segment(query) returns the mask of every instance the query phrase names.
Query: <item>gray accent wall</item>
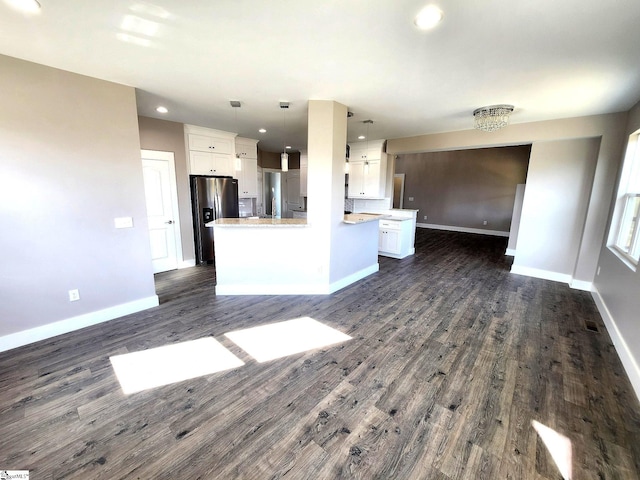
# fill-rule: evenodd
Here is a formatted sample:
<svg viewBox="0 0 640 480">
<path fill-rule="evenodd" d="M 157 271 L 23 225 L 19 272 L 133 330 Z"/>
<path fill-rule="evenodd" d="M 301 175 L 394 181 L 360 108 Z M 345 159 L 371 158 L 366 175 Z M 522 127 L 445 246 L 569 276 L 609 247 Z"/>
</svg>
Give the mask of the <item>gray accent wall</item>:
<svg viewBox="0 0 640 480">
<path fill-rule="evenodd" d="M 3 94 L 0 122 L 0 210 L 2 232 L 0 236 L 0 337 L 39 328 L 51 335 L 62 332 L 51 326 L 55 322 L 85 317 L 99 311 L 121 312 L 123 306 L 156 300 L 147 226 L 134 88 L 87 77 L 5 56 L 0 56 L 0 90 Z M 115 217 L 132 217 L 133 228 L 115 229 Z M 70 302 L 68 296 L 69 289 L 79 289 L 80 301 Z"/>
<path fill-rule="evenodd" d="M 419 153 L 398 155 L 395 161 L 395 173 L 405 173 L 404 208 L 419 209 L 417 223 L 497 231 L 509 233 L 517 185 L 526 182 L 527 171 L 531 145 L 507 147 Z"/>
</svg>

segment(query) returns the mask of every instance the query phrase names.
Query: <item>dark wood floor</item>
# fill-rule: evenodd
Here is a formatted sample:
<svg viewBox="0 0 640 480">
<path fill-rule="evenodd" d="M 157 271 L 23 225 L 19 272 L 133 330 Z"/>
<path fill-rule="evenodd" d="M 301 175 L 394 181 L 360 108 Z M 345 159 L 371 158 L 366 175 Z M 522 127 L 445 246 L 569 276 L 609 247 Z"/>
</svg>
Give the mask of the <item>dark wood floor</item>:
<svg viewBox="0 0 640 480">
<path fill-rule="evenodd" d="M 380 272 L 330 296 L 215 297 L 212 267 L 198 267 L 157 275 L 160 307 L 0 354 L 0 469 L 29 469 L 32 479 L 76 478 L 81 479 L 340 479 L 558 479 L 562 478 L 531 422 L 535 420 L 571 439 L 573 479 L 637 479 L 640 471 L 640 407 L 590 295 L 557 283 L 510 274 L 505 239 L 419 229 L 416 255 L 402 260 L 380 257 Z M 122 395 L 108 356 L 209 336 L 214 336 L 247 364 L 241 368 L 127 396 Z M 259 364 L 224 338 L 225 331 L 308 315 L 353 336 L 353 340 L 334 347 Z"/>
</svg>

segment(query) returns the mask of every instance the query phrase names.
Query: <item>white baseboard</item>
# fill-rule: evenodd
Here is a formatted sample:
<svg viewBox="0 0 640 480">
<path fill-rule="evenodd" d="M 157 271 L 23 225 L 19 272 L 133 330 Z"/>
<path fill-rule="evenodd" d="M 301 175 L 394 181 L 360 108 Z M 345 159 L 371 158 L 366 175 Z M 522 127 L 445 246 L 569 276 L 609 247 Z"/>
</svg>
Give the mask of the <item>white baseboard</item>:
<svg viewBox="0 0 640 480">
<path fill-rule="evenodd" d="M 379 264 L 376 263 L 372 265 L 330 284 L 242 284 L 216 285 L 215 290 L 217 295 L 325 295 L 333 293 L 367 276 L 379 271 Z"/>
<path fill-rule="evenodd" d="M 379 263 L 375 262 L 377 263 L 371 265 L 337 281 L 330 284 L 328 293 L 333 293 L 368 276 L 379 271 Z"/>
<path fill-rule="evenodd" d="M 529 267 L 525 267 L 516 265 L 512 265 L 511 269 L 511 273 L 521 275 L 544 279 L 554 281 L 570 284 L 572 280 L 572 276 L 567 274 L 563 274 L 556 272 L 533 268 Z"/>
<path fill-rule="evenodd" d="M 617 326 L 615 321 L 601 296 L 595 287 L 591 291 L 592 296 L 601 315 L 616 350 L 638 399 L 640 400 L 640 367 L 634 358 L 632 353 Z"/>
<path fill-rule="evenodd" d="M 570 275 L 551 271 L 516 265 L 512 265 L 511 269 L 511 273 L 521 275 L 544 279 L 558 282 L 567 283 L 571 288 L 591 292 L 593 288 L 592 282 L 576 280 Z"/>
<path fill-rule="evenodd" d="M 590 292 L 593 290 L 593 283 L 591 282 L 584 281 L 580 280 L 572 279 L 570 283 L 569 284 L 571 288 Z"/>
<path fill-rule="evenodd" d="M 402 259 L 412 255 L 415 254 L 415 248 L 412 248 L 406 253 L 402 255 L 386 252 L 379 251 L 378 254 L 380 256 L 384 256 L 397 259 Z"/>
<path fill-rule="evenodd" d="M 466 233 L 470 233 L 488 235 L 492 236 L 509 237 L 510 233 L 509 232 L 490 230 L 472 228 L 452 226 L 420 223 L 416 223 L 416 226 L 420 228 L 434 229 L 439 230 L 452 231 Z"/>
<path fill-rule="evenodd" d="M 215 286 L 215 292 L 217 296 L 231 296 L 254 295 L 321 295 L 329 293 L 327 285 L 309 284 L 236 284 L 221 285 L 219 284 Z"/>
<path fill-rule="evenodd" d="M 150 308 L 154 307 L 159 305 L 159 300 L 156 294 L 142 299 L 114 306 L 101 310 L 73 317 L 0 337 L 0 352 L 8 350 L 77 330 L 89 326 L 104 322 Z"/>
<path fill-rule="evenodd" d="M 193 260 L 187 260 L 181 261 L 178 265 L 178 269 L 193 267 L 196 265 L 195 260 L 196 259 L 191 259 Z"/>
</svg>

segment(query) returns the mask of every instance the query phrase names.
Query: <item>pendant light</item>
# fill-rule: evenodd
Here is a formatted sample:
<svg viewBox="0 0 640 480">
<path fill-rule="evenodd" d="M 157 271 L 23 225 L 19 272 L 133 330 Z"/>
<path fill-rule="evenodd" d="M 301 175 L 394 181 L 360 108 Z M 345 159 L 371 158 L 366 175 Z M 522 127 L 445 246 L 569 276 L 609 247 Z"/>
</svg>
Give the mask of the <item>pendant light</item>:
<svg viewBox="0 0 640 480">
<path fill-rule="evenodd" d="M 362 122 L 367 125 L 366 126 L 366 151 L 364 167 L 364 174 L 367 175 L 369 174 L 369 164 L 368 160 L 369 144 L 369 127 L 373 122 L 374 121 L 369 119 Z"/>
<path fill-rule="evenodd" d="M 349 163 L 350 151 L 350 147 L 347 143 L 346 147 L 345 156 L 345 169 L 344 167 L 345 174 L 349 174 L 350 168 Z"/>
<path fill-rule="evenodd" d="M 286 141 L 285 137 L 286 129 L 286 111 L 289 107 L 289 102 L 280 102 L 280 107 L 283 112 L 283 152 L 281 155 L 281 169 L 284 173 L 288 171 L 288 154 L 286 151 Z"/>
<path fill-rule="evenodd" d="M 235 120 L 235 129 L 238 134 L 238 123 L 237 114 L 238 110 L 241 106 L 241 102 L 239 101 L 230 101 L 230 105 L 234 108 Z M 242 170 L 242 162 L 239 153 L 236 152 L 235 164 L 234 167 L 235 171 L 239 171 L 238 172 Z"/>
<path fill-rule="evenodd" d="M 350 170 L 349 160 L 350 158 L 350 147 L 348 143 L 346 144 L 345 159 L 345 165 L 344 170 L 345 174 L 349 174 Z M 347 115 L 347 119 L 348 119 L 354 116 L 354 113 L 348 110 Z"/>
</svg>

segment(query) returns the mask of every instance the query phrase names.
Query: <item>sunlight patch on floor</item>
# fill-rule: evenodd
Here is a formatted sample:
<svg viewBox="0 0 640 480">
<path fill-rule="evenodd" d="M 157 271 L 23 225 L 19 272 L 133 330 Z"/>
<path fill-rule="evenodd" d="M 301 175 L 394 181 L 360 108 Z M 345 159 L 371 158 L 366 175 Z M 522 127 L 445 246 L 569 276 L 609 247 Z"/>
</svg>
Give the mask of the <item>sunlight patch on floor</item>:
<svg viewBox="0 0 640 480">
<path fill-rule="evenodd" d="M 207 337 L 200 339 L 109 357 L 124 394 L 129 394 L 160 386 L 169 384 L 242 366 L 243 362 L 212 337 Z"/>
<path fill-rule="evenodd" d="M 532 425 L 542 440 L 559 470 L 562 476 L 566 480 L 572 479 L 572 447 L 571 440 L 567 437 L 544 425 L 532 419 Z"/>
<path fill-rule="evenodd" d="M 295 319 L 246 329 L 229 332 L 224 335 L 232 341 L 260 363 L 298 353 L 331 345 L 350 340 L 351 337 L 337 330 L 323 324 L 309 317 Z"/>
</svg>

